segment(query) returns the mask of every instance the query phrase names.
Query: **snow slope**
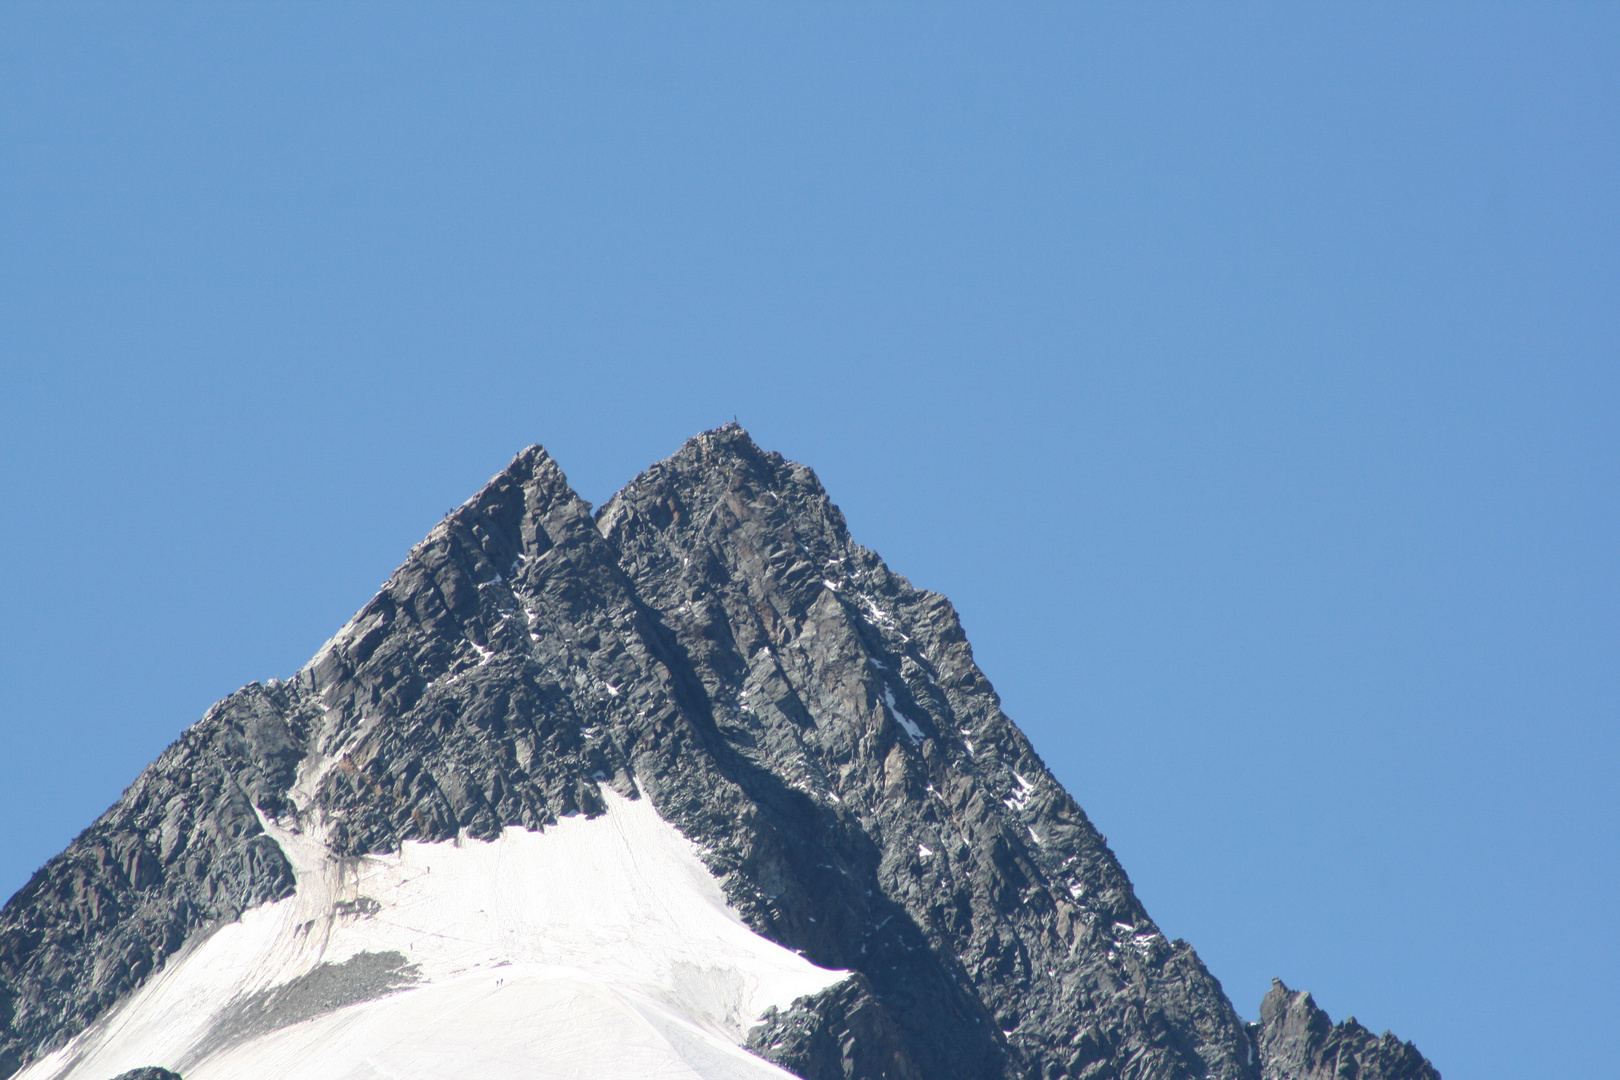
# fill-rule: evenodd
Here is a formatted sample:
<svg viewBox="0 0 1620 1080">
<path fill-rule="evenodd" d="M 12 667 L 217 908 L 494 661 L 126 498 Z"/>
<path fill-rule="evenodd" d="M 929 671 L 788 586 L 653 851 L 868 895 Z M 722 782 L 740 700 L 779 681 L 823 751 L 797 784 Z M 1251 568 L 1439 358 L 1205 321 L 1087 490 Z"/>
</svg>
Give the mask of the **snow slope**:
<svg viewBox="0 0 1620 1080">
<path fill-rule="evenodd" d="M 124 1003 L 73 1042 L 20 1072 L 16 1080 L 107 1080 L 132 1067 L 162 1064 L 193 1080 L 503 1080 L 546 1078 L 692 1078 L 743 1080 L 790 1075 L 739 1048 L 748 1029 L 769 1006 L 781 1007 L 844 979 L 753 933 L 737 918 L 691 844 L 643 799 L 630 800 L 603 788 L 609 812 L 595 819 L 568 818 L 538 834 L 510 827 L 494 842 L 407 843 L 396 855 L 335 858 L 314 830 L 301 834 L 265 822 L 296 868 L 296 895 L 253 910 L 175 958 Z"/>
</svg>

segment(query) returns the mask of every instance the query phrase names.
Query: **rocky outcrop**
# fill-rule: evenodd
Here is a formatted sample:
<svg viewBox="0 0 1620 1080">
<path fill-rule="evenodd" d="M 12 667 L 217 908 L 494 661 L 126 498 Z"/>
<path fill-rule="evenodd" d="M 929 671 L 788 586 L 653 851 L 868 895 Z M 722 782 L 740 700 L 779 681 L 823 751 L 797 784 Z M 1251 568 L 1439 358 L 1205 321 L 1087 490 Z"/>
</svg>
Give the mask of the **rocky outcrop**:
<svg viewBox="0 0 1620 1080">
<path fill-rule="evenodd" d="M 750 1033 L 747 1046 L 761 1056 L 807 1080 L 919 1080 L 923 1075 L 911 1058 L 906 1042 L 884 1007 L 875 999 L 865 978 L 858 973 L 817 995 L 799 1000 L 786 1013 L 773 1008 Z"/>
<path fill-rule="evenodd" d="M 1248 1058 L 1242 1024 L 1191 948 L 1158 933 L 1102 838 L 1004 714 L 946 598 L 918 589 L 850 538 L 843 518 L 809 469 L 761 450 L 736 428 L 698 437 L 605 504 L 597 520 L 640 599 L 657 613 L 670 650 L 699 681 L 704 708 L 728 755 L 800 794 L 806 808 L 777 833 L 798 846 L 838 829 L 861 860 L 841 867 L 831 884 L 868 881 L 831 909 L 839 917 L 808 924 L 827 907 L 813 862 L 746 829 L 737 867 L 750 883 L 768 884 L 764 898 L 744 897 L 760 931 L 801 949 L 816 962 L 860 970 L 897 1023 L 926 1075 L 1065 1075 L 1082 1016 L 1111 1034 L 1120 1076 L 1245 1076 Z M 950 1020 L 920 988 L 920 958 L 927 958 L 927 978 L 971 991 Z M 953 1027 L 974 1032 L 976 1059 L 936 1049 Z"/>
<path fill-rule="evenodd" d="M 1334 1026 L 1326 1013 L 1317 1006 L 1309 993 L 1293 991 L 1277 979 L 1263 1001 L 1256 1032 L 1264 1080 L 1439 1080 L 1439 1074 L 1410 1042 L 1403 1042 L 1388 1032 L 1376 1037 L 1352 1017 Z"/>
<path fill-rule="evenodd" d="M 564 815 L 602 812 L 601 784 L 650 802 L 699 846 L 731 902 L 755 931 L 823 966 L 854 971 L 852 979 L 763 1020 L 750 1047 L 807 1079 L 921 1076 L 1261 1080 L 1249 1032 L 1189 945 L 1161 935 L 1099 833 L 1003 712 L 946 598 L 914 587 L 853 538 L 811 470 L 760 449 L 734 425 L 695 438 L 592 514 L 542 448 L 532 447 L 430 533 L 376 595 L 291 681 L 248 687 L 214 708 L 0 914 L 0 1076 L 74 1035 L 183 945 L 250 906 L 288 893 L 292 875 L 260 823 L 320 817 L 338 854 L 394 851 L 406 839 L 492 838 L 509 824 L 542 830 Z"/>
<path fill-rule="evenodd" d="M 264 834 L 254 806 L 278 806 L 303 753 L 307 724 L 316 711 L 288 687 L 245 689 L 215 707 L 140 775 L 113 807 L 35 875 L 0 911 L 0 1075 L 9 1075 L 25 1061 L 64 1042 L 152 972 L 187 941 L 254 906 L 292 893 L 293 873 L 279 847 Z"/>
</svg>

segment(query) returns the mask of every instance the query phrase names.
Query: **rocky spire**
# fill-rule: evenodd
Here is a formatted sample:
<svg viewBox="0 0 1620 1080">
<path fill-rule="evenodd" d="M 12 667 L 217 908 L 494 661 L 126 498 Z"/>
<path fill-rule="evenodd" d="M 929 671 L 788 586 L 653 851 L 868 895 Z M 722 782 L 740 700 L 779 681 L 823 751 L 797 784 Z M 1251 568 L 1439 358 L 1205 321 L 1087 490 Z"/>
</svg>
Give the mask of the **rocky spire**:
<svg viewBox="0 0 1620 1080">
<path fill-rule="evenodd" d="M 1439 1080 L 1439 1074 L 1410 1042 L 1403 1042 L 1388 1032 L 1376 1037 L 1352 1017 L 1335 1026 L 1307 992 L 1291 990 L 1277 978 L 1263 1001 L 1257 1036 L 1263 1068 L 1263 1080 L 1338 1080 L 1343 1077 L 1358 1080 Z"/>
</svg>

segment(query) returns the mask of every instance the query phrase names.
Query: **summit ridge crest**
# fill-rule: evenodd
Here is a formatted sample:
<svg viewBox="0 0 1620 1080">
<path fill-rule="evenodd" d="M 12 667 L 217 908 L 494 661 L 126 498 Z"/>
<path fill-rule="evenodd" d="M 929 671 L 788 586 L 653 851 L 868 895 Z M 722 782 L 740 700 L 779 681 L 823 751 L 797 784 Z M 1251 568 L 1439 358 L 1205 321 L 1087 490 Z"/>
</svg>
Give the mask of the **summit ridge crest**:
<svg viewBox="0 0 1620 1080">
<path fill-rule="evenodd" d="M 947 598 L 915 587 L 856 541 L 813 470 L 760 447 L 734 422 L 695 436 L 592 511 L 543 447 L 533 444 L 429 532 L 366 605 L 289 681 L 243 687 L 185 732 L 112 807 L 0 911 L 0 1078 L 80 1045 L 149 981 L 251 910 L 305 894 L 286 838 L 314 834 L 333 860 L 395 859 L 410 844 L 499 843 L 513 829 L 544 835 L 566 821 L 603 819 L 616 800 L 643 801 L 692 845 L 736 918 L 761 939 L 840 977 L 826 988 L 752 1017 L 740 1043 L 765 1062 L 809 1080 L 945 1076 L 1093 1080 L 1315 1080 L 1353 1060 L 1366 1080 L 1426 1080 L 1437 1075 L 1414 1049 L 1340 1025 L 1323 1036 L 1315 1004 L 1274 987 L 1257 1026 L 1245 1024 L 1189 944 L 1161 934 L 1102 836 L 1002 709 Z"/>
</svg>

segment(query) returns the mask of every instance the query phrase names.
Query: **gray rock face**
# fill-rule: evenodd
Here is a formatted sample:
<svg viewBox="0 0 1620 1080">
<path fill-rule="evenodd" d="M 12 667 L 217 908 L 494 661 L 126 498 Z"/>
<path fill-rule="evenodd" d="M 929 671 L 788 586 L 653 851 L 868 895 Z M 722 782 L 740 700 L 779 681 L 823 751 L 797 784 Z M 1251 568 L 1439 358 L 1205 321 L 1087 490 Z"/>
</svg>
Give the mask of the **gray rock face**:
<svg viewBox="0 0 1620 1080">
<path fill-rule="evenodd" d="M 857 974 L 817 995 L 799 999 L 787 1013 L 772 1009 L 749 1035 L 748 1048 L 806 1080 L 841 1080 L 846 1077 L 867 1077 L 888 1080 L 920 1080 L 922 1074 L 911 1057 L 906 1041 L 883 1007 L 874 996 L 864 976 Z"/>
<path fill-rule="evenodd" d="M 180 1074 L 162 1067 L 145 1067 L 128 1071 L 113 1079 L 115 1080 L 182 1080 Z"/>
<path fill-rule="evenodd" d="M 1328 1059 L 1264 1022 L 1257 1061 L 1250 1032 L 1190 947 L 1158 932 L 1102 838 L 1000 709 L 947 599 L 913 587 L 854 541 L 811 470 L 758 449 L 739 427 L 699 435 L 591 514 L 543 450 L 531 447 L 419 544 L 371 602 L 291 681 L 246 688 L 214 708 L 0 912 L 0 1077 L 73 1036 L 194 936 L 292 888 L 290 869 L 257 820 L 322 813 L 342 854 L 394 851 L 404 839 L 492 838 L 507 824 L 541 830 L 565 814 L 601 812 L 600 784 L 643 797 L 694 842 L 751 928 L 820 965 L 853 970 L 851 980 L 764 1019 L 749 1046 L 808 1080 L 922 1076 L 1256 1080 L 1320 1074 L 1276 1070 Z"/>
<path fill-rule="evenodd" d="M 1403 1042 L 1388 1032 L 1376 1037 L 1352 1018 L 1335 1025 L 1306 992 L 1293 992 L 1279 980 L 1274 980 L 1272 989 L 1263 1000 L 1257 1034 L 1265 1080 L 1439 1080 L 1439 1074 L 1410 1042 Z"/>
<path fill-rule="evenodd" d="M 140 775 L 114 806 L 36 874 L 0 911 L 0 1075 L 9 1075 L 25 1061 L 63 1043 L 154 970 L 192 936 L 234 919 L 250 907 L 291 894 L 294 874 L 278 846 L 263 833 L 254 804 L 277 805 L 303 753 L 305 725 L 316 710 L 290 689 L 252 686 L 217 705 Z"/>
</svg>

